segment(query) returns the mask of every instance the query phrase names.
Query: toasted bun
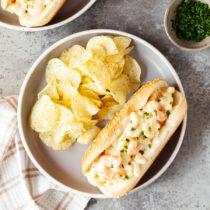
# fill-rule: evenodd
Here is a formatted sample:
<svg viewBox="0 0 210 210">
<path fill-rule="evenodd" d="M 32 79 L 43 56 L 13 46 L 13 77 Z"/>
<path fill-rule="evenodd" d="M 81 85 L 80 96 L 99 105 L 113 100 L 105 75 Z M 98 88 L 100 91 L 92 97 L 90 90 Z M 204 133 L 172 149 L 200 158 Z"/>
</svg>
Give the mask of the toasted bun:
<svg viewBox="0 0 210 210">
<path fill-rule="evenodd" d="M 31 16 L 27 13 L 17 11 L 21 9 L 22 8 L 18 8 L 18 5 L 15 4 L 17 3 L 10 0 L 2 0 L 1 2 L 2 8 L 13 13 L 17 14 L 19 17 L 19 21 L 21 25 L 28 27 L 36 27 L 45 25 L 51 21 L 52 19 L 60 9 L 66 0 L 51 0 L 53 1 L 49 3 L 41 13 L 35 16 Z"/>
<path fill-rule="evenodd" d="M 167 82 L 161 79 L 157 79 L 147 83 L 133 95 L 130 99 L 125 105 L 114 117 L 99 134 L 86 152 L 83 158 L 82 163 L 82 170 L 84 175 L 89 169 L 93 161 L 106 149 L 115 141 L 116 137 L 116 132 L 122 125 L 122 120 L 132 112 L 143 107 L 146 103 L 153 92 L 159 88 L 168 87 Z M 133 189 L 149 168 L 170 138 L 176 130 L 184 118 L 187 110 L 187 103 L 185 97 L 179 91 L 175 91 L 174 98 L 174 104 L 173 109 L 167 120 L 164 125 L 161 129 L 158 136 L 154 140 L 160 143 L 157 150 L 155 151 L 155 155 L 144 164 L 139 177 L 134 176 L 128 180 L 122 183 L 117 183 L 110 186 L 100 186 L 99 189 L 106 195 L 110 197 L 119 197 L 123 196 Z"/>
</svg>

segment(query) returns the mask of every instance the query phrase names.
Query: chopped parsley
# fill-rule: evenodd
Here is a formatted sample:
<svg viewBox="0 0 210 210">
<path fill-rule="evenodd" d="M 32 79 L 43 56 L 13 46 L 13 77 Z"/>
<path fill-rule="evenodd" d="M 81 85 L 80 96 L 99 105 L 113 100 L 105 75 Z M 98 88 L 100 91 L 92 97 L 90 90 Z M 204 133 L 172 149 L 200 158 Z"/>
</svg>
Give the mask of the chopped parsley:
<svg viewBox="0 0 210 210">
<path fill-rule="evenodd" d="M 120 140 L 123 141 L 123 139 Z"/>
<path fill-rule="evenodd" d="M 169 109 L 168 111 L 167 109 L 166 114 L 169 115 L 170 113 Z"/>
<path fill-rule="evenodd" d="M 123 150 L 121 150 L 121 153 L 125 151 Z"/>
<path fill-rule="evenodd" d="M 172 101 L 170 101 L 170 104 L 172 104 Z"/>
<path fill-rule="evenodd" d="M 131 131 L 137 130 L 133 127 L 132 126 Z"/>
<path fill-rule="evenodd" d="M 152 147 L 151 144 L 148 144 L 148 147 L 151 148 Z"/>
<path fill-rule="evenodd" d="M 147 112 L 143 113 L 146 115 L 144 116 L 149 116 L 149 113 Z"/>
<path fill-rule="evenodd" d="M 133 155 L 131 155 L 130 157 L 132 160 L 133 156 Z"/>
<path fill-rule="evenodd" d="M 156 100 L 159 102 L 160 102 L 160 99 Z"/>
<path fill-rule="evenodd" d="M 126 174 L 125 178 L 127 181 L 129 179 L 127 175 Z"/>
<path fill-rule="evenodd" d="M 128 149 L 127 145 L 125 145 L 125 149 Z"/>
<path fill-rule="evenodd" d="M 113 168 L 113 164 L 111 164 L 111 168 Z"/>
<path fill-rule="evenodd" d="M 128 143 L 130 141 L 127 137 L 126 140 Z M 127 149 L 127 148 L 126 147 L 126 149 Z"/>
<path fill-rule="evenodd" d="M 127 150 L 123 150 L 125 151 L 126 154 L 127 152 Z"/>
<path fill-rule="evenodd" d="M 141 150 L 138 152 L 142 155 L 145 153 L 143 152 L 145 151 Z"/>
</svg>

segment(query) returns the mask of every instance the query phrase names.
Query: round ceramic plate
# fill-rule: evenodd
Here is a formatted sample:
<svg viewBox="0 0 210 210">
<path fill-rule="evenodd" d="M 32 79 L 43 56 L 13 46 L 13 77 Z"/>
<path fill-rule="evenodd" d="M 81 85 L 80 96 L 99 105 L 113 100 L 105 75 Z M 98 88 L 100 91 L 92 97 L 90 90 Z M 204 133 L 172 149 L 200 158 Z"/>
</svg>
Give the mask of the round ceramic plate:
<svg viewBox="0 0 210 210">
<path fill-rule="evenodd" d="M 94 4 L 96 0 L 66 0 L 66 1 L 60 10 L 52 20 L 46 25 L 41 27 L 29 28 L 20 25 L 18 20 L 18 16 L 10 13 L 10 12 L 3 10 L 0 5 L 0 26 L 1 26 L 15 30 L 24 31 L 38 31 L 52 29 L 63 25 L 75 19 L 81 15 L 85 12 Z"/>
<path fill-rule="evenodd" d="M 18 111 L 18 121 L 20 134 L 25 148 L 29 156 L 37 168 L 54 183 L 65 188 L 67 190 L 87 195 L 92 197 L 101 198 L 106 197 L 101 194 L 97 187 L 90 185 L 82 174 L 81 167 L 81 161 L 83 156 L 89 145 L 81 145 L 76 143 L 66 151 L 54 151 L 43 144 L 36 134 L 29 126 L 29 122 L 28 122 L 30 111 L 37 98 L 37 94 L 46 84 L 44 76 L 47 63 L 51 58 L 58 57 L 64 49 L 71 47 L 72 45 L 79 44 L 84 46 L 91 37 L 98 35 L 118 35 L 130 37 L 133 41 L 134 49 L 131 54 L 139 63 L 142 69 L 141 80 L 143 84 L 148 81 L 158 78 L 164 78 L 169 84 L 174 86 L 184 93 L 182 85 L 175 71 L 171 65 L 161 53 L 151 45 L 145 41 L 137 37 L 127 33 L 111 30 L 104 30 L 94 30 L 86 31 L 74 34 L 63 39 L 54 44 L 39 57 L 29 71 L 22 86 L 19 98 Z M 186 116 L 184 121 L 147 172 L 136 187 L 131 192 L 137 191 L 150 184 L 160 176 L 169 166 L 174 159 L 182 143 L 186 126 Z"/>
</svg>

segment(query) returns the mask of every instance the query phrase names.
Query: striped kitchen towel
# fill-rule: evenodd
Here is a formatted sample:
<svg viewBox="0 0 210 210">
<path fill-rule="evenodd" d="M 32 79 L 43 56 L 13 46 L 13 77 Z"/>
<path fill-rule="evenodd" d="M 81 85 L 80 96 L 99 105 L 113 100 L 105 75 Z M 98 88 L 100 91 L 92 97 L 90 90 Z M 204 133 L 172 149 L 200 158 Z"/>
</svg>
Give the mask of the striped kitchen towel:
<svg viewBox="0 0 210 210">
<path fill-rule="evenodd" d="M 4 97 L 0 98 L 0 209 L 5 210 L 21 209 L 19 210 L 28 209 L 33 210 L 37 209 L 51 210 L 55 209 L 58 210 L 63 209 L 80 210 L 85 208 L 90 198 L 68 192 L 53 184 L 44 176 L 42 175 L 29 159 L 24 148 L 17 129 L 17 96 L 11 96 L 9 97 Z"/>
</svg>

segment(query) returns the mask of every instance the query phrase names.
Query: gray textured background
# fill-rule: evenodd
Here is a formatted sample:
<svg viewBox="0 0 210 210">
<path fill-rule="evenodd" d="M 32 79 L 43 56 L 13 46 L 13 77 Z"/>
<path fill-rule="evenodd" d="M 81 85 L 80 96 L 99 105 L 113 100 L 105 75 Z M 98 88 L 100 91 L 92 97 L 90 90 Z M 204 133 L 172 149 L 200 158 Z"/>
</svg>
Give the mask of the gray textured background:
<svg viewBox="0 0 210 210">
<path fill-rule="evenodd" d="M 210 209 L 210 110 L 210 49 L 199 52 L 186 52 L 181 50 L 174 46 L 168 39 L 164 30 L 163 19 L 166 8 L 170 0 L 98 0 L 92 8 L 76 20 L 62 27 L 45 32 L 38 32 L 34 33 L 26 32 L 18 32 L 0 28 L 0 95 L 4 96 L 12 94 L 18 94 L 19 90 L 24 78 L 30 67 L 37 57 L 49 46 L 58 40 L 72 33 L 89 29 L 102 28 L 116 29 L 128 32 L 138 36 L 149 42 L 159 49 L 168 59 L 172 64 L 178 73 L 184 86 L 189 105 L 187 130 L 182 147 L 175 160 L 166 172 L 153 184 L 140 192 L 133 194 L 117 200 L 113 200 L 109 199 L 101 200 L 92 199 L 88 205 L 87 210 L 105 209 L 127 209 L 158 210 L 173 209 L 171 210 L 184 209 L 190 210 L 197 209 Z"/>
</svg>

